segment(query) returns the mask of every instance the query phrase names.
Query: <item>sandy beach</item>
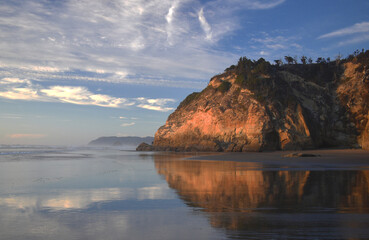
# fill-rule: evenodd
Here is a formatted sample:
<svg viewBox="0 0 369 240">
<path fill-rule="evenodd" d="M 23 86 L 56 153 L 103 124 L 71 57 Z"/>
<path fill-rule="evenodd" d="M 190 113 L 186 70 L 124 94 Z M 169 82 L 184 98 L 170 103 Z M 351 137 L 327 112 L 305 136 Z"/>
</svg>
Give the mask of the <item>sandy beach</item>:
<svg viewBox="0 0 369 240">
<path fill-rule="evenodd" d="M 344 168 L 345 169 L 369 167 L 369 151 L 360 149 L 319 149 L 317 150 L 291 151 L 259 152 L 223 153 L 211 155 L 190 157 L 189 159 L 196 160 L 221 161 L 225 161 L 248 162 L 264 164 L 276 166 L 301 167 L 316 167 L 328 169 Z M 310 154 L 317 155 L 314 157 L 287 157 L 287 156 L 295 153 Z"/>
</svg>

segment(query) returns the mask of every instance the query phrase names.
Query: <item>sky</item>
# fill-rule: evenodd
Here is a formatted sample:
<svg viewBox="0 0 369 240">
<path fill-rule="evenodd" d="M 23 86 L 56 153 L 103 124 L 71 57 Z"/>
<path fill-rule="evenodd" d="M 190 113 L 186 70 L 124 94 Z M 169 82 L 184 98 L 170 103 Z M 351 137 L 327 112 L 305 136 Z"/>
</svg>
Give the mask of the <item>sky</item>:
<svg viewBox="0 0 369 240">
<path fill-rule="evenodd" d="M 254 59 L 262 57 L 271 62 L 287 55 L 299 58 L 303 55 L 314 58 L 322 57 L 334 59 L 339 55 L 345 57 L 358 49 L 369 49 L 369 0 L 206 0 L 10 0 L 0 0 L 0 144 L 83 145 L 101 136 L 153 136 L 158 128 L 164 124 L 167 118 L 187 95 L 195 91 L 201 91 L 208 83 L 211 77 L 222 72 L 242 56 Z"/>
</svg>

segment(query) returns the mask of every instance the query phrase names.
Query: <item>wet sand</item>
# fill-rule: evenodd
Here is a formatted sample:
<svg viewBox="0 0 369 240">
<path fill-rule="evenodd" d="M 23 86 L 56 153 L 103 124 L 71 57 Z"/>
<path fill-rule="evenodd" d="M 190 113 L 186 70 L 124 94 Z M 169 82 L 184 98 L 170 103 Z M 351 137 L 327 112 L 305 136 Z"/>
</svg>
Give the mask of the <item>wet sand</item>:
<svg viewBox="0 0 369 240">
<path fill-rule="evenodd" d="M 190 157 L 189 159 L 196 160 L 221 161 L 250 162 L 276 166 L 299 167 L 310 167 L 327 169 L 336 168 L 350 169 L 365 168 L 369 168 L 369 150 L 353 149 L 320 149 L 318 150 L 290 151 L 260 152 L 233 153 L 222 153 L 211 155 Z M 316 157 L 286 157 L 286 155 L 290 155 L 294 153 L 312 154 Z"/>
</svg>

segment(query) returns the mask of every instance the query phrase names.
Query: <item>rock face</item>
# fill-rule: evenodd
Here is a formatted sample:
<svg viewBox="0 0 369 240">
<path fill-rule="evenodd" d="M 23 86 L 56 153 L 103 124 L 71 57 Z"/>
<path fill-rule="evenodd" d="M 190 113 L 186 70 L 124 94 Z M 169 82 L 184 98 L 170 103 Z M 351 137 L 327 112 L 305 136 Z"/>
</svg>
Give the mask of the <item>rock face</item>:
<svg viewBox="0 0 369 240">
<path fill-rule="evenodd" d="M 246 58 L 241 58 L 237 66 L 232 66 L 223 73 L 212 78 L 206 88 L 201 93 L 193 93 L 187 97 L 169 117 L 165 125 L 159 128 L 155 135 L 153 148 L 157 150 L 188 151 L 252 151 L 309 149 L 322 147 L 339 146 L 344 146 L 369 148 L 369 125 L 368 121 L 369 99 L 369 86 L 368 67 L 369 51 L 345 60 L 315 64 L 294 64 L 279 66 L 271 65 L 263 59 L 252 61 Z"/>
<path fill-rule="evenodd" d="M 344 79 L 337 89 L 337 92 L 342 104 L 346 109 L 352 123 L 355 127 L 358 135 L 357 141 L 360 146 L 364 149 L 369 149 L 369 81 L 369 66 L 361 63 L 357 61 L 355 62 L 347 62 L 345 65 Z M 363 59 L 367 61 L 369 59 Z M 365 57 L 369 58 L 369 56 Z"/>
</svg>

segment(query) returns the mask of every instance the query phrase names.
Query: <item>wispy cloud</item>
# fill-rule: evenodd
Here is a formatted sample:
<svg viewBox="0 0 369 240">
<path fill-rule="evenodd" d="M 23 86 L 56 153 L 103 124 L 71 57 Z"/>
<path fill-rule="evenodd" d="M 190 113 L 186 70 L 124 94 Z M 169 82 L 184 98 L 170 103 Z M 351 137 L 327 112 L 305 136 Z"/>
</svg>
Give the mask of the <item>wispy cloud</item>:
<svg viewBox="0 0 369 240">
<path fill-rule="evenodd" d="M 268 57 L 272 57 L 279 58 L 285 54 L 291 54 L 291 52 L 297 53 L 301 51 L 302 47 L 298 42 L 300 37 L 294 36 L 289 36 L 278 34 L 273 35 L 272 33 L 261 32 L 258 36 L 251 38 L 250 43 L 251 48 L 255 49 L 256 53 L 255 55 Z"/>
<path fill-rule="evenodd" d="M 206 35 L 206 39 L 209 40 L 213 39 L 212 38 L 212 33 L 211 28 L 204 15 L 204 13 L 203 8 L 201 8 L 198 14 L 198 18 L 201 24 L 201 26 L 203 29 Z"/>
<path fill-rule="evenodd" d="M 3 113 L 4 114 L 0 114 L 0 118 L 5 119 L 21 119 L 24 117 L 21 115 L 17 114 Z"/>
<path fill-rule="evenodd" d="M 341 41 L 336 45 L 338 46 L 342 46 L 358 43 L 366 41 L 369 41 L 369 34 L 367 34 L 363 35 L 357 36 L 347 40 Z"/>
<path fill-rule="evenodd" d="M 167 104 L 171 102 L 175 102 L 175 100 L 173 99 L 149 99 L 141 97 L 142 98 L 137 98 L 138 102 L 139 102 L 138 107 L 145 109 L 157 111 L 165 112 L 173 110 L 175 108 L 170 107 L 166 107 Z"/>
<path fill-rule="evenodd" d="M 33 88 L 27 88 L 23 87 L 21 88 L 13 88 L 13 89 L 0 92 L 0 97 L 16 100 L 37 100 L 41 101 L 42 99 L 38 94 L 38 92 L 37 91 L 32 89 Z"/>
<path fill-rule="evenodd" d="M 132 123 L 122 123 L 121 126 L 124 127 L 129 127 L 135 125 L 135 122 L 130 122 Z"/>
<path fill-rule="evenodd" d="M 81 105 L 92 105 L 104 107 L 111 107 L 115 108 L 134 105 L 134 103 L 124 98 L 120 98 L 112 97 L 107 95 L 99 94 L 94 94 L 84 87 L 64 86 L 52 86 L 51 88 L 45 89 L 40 90 L 40 92 L 45 94 L 48 97 L 56 99 L 63 102 Z"/>
<path fill-rule="evenodd" d="M 277 36 L 271 36 L 266 33 L 262 33 L 263 36 L 258 38 L 252 38 L 250 42 L 259 43 L 263 45 L 263 47 L 273 50 L 277 50 L 290 48 L 292 46 L 297 48 L 301 47 L 300 45 L 296 43 L 296 37 L 288 37 L 279 35 Z"/>
<path fill-rule="evenodd" d="M 0 65 L 7 67 L 6 71 L 0 71 L 0 77 L 30 78 L 36 80 L 45 79 L 59 81 L 60 79 L 72 81 L 76 79 L 91 81 L 112 81 L 133 84 L 154 84 L 172 87 L 192 87 L 194 81 L 200 89 L 202 81 L 206 81 L 236 59 L 235 55 L 214 49 L 210 50 L 213 45 L 237 29 L 239 19 L 232 12 L 243 10 L 258 10 L 269 9 L 282 4 L 284 0 L 242 0 L 229 1 L 212 0 L 205 3 L 195 0 L 129 0 L 61 1 L 54 5 L 47 1 L 4 1 L 0 10 L 0 52 Z M 86 76 L 85 72 L 95 72 L 97 76 Z M 12 69 L 12 75 L 8 75 L 8 69 Z"/>
<path fill-rule="evenodd" d="M 261 10 L 270 9 L 275 7 L 285 2 L 287 0 L 273 0 L 271 1 L 243 1 L 246 3 L 244 3 L 247 7 L 249 9 Z"/>
<path fill-rule="evenodd" d="M 344 28 L 319 36 L 318 39 L 330 38 L 351 35 L 359 33 L 368 33 L 369 31 L 369 22 L 360 22 L 362 23 L 357 23 L 349 27 Z"/>
<path fill-rule="evenodd" d="M 46 137 L 48 135 L 42 134 L 32 134 L 20 133 L 16 133 L 18 134 L 13 134 L 7 135 L 8 138 L 15 139 L 38 139 Z"/>
<path fill-rule="evenodd" d="M 0 82 L 0 84 L 6 85 L 8 84 L 21 83 L 25 83 L 30 81 L 22 79 L 16 78 L 3 78 Z"/>
</svg>

